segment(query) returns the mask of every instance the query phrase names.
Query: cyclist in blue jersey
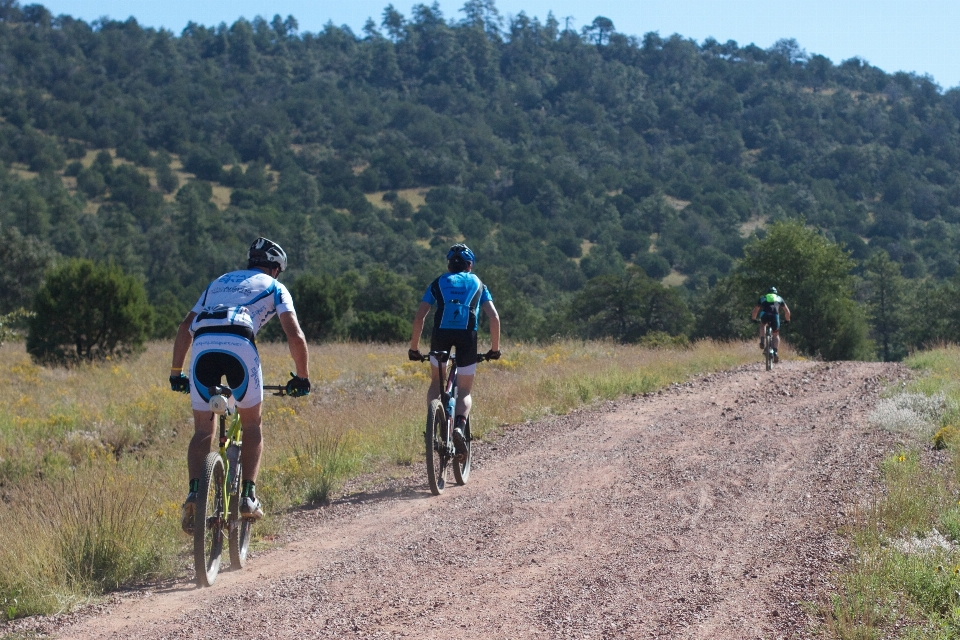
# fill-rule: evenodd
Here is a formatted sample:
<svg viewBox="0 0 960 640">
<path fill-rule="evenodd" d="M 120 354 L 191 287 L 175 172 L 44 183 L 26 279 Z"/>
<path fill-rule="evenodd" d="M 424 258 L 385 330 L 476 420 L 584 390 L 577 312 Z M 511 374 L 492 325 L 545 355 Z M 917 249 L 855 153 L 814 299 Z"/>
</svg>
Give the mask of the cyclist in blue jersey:
<svg viewBox="0 0 960 640">
<path fill-rule="evenodd" d="M 215 426 L 214 415 L 210 409 L 208 388 L 222 384 L 223 376 L 233 392 L 243 428 L 241 459 L 243 479 L 239 508 L 242 518 L 259 519 L 263 514 L 262 506 L 256 495 L 255 486 L 262 451 L 261 412 L 263 397 L 263 387 L 259 355 L 254 338 L 265 323 L 277 315 L 287 339 L 296 370 L 287 384 L 287 392 L 294 396 L 308 395 L 310 391 L 307 342 L 298 322 L 292 299 L 286 287 L 275 279 L 287 266 L 287 256 L 279 245 L 261 236 L 249 248 L 247 269 L 227 273 L 210 283 L 193 308 L 180 323 L 174 345 L 170 381 L 172 390 L 191 394 L 195 431 L 188 450 L 189 492 L 183 505 L 182 526 L 185 532 L 192 533 L 198 486 L 205 456 L 210 452 Z M 188 349 L 192 352 L 188 377 L 182 369 Z"/>
<path fill-rule="evenodd" d="M 778 354 L 780 321 L 780 308 L 783 308 L 785 322 L 790 322 L 791 313 L 783 298 L 779 296 L 776 287 L 771 287 L 767 293 L 761 296 L 751 315 L 751 320 L 758 320 L 760 324 L 760 348 L 764 349 L 765 326 L 769 324 L 772 330 L 772 346 L 774 353 L 774 362 L 779 362 Z"/>
<path fill-rule="evenodd" d="M 476 370 L 478 313 L 481 308 L 489 320 L 491 348 L 485 355 L 486 359 L 494 360 L 500 358 L 500 319 L 488 289 L 472 271 L 476 260 L 473 252 L 464 244 L 454 244 L 447 253 L 448 271 L 432 282 L 426 290 L 415 316 L 408 355 L 411 360 L 420 361 L 419 345 L 425 319 L 432 306 L 437 305 L 431 342 L 431 351 L 445 351 L 456 350 L 459 392 L 455 410 L 454 444 L 459 455 L 466 455 L 467 449 L 464 428 L 472 403 L 470 394 Z M 431 384 L 428 391 L 428 404 L 441 396 L 439 380 L 439 362 L 431 356 Z"/>
</svg>

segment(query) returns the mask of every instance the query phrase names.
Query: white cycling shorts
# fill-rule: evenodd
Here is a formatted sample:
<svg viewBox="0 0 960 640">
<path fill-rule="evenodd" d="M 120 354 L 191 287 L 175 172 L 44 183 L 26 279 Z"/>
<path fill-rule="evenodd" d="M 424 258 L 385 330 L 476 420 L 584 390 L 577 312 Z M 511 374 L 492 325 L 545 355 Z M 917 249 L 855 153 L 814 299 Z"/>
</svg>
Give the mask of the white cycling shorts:
<svg viewBox="0 0 960 640">
<path fill-rule="evenodd" d="M 238 407 L 244 409 L 255 407 L 263 401 L 263 383 L 259 355 L 254 343 L 243 337 L 231 334 L 204 333 L 193 340 L 191 360 L 189 371 L 191 404 L 193 409 L 199 411 L 209 411 L 209 386 L 226 385 L 232 389 Z"/>
<path fill-rule="evenodd" d="M 458 375 L 475 375 L 477 363 L 473 363 L 473 364 L 465 366 L 458 366 Z M 440 365 L 439 361 L 433 356 L 430 356 L 429 361 L 432 367 L 439 369 Z"/>
</svg>

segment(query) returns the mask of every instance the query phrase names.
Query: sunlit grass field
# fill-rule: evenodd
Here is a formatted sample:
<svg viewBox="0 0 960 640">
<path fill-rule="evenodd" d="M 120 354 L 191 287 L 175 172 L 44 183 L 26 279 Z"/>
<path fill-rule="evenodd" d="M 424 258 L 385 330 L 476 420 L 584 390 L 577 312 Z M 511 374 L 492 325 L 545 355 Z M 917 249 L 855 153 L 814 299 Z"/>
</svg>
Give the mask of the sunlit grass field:
<svg viewBox="0 0 960 640">
<path fill-rule="evenodd" d="M 19 343 L 0 346 L 0 513 L 4 542 L 0 547 L 0 611 L 9 618 L 65 610 L 120 586 L 188 573 L 190 540 L 179 531 L 179 508 L 187 489 L 185 453 L 193 429 L 188 397 L 167 389 L 171 344 L 154 342 L 138 359 L 65 369 L 34 366 Z M 259 537 L 278 532 L 290 507 L 328 499 L 346 478 L 366 473 L 388 476 L 421 472 L 428 364 L 407 362 L 405 346 L 326 344 L 311 346 L 311 376 L 314 392 L 306 398 L 266 397 L 264 412 L 264 460 L 257 488 L 268 514 L 254 530 Z M 565 412 L 595 401 L 654 390 L 694 375 L 760 360 L 754 343 L 698 343 L 687 349 L 649 349 L 605 343 L 562 342 L 546 346 L 507 345 L 501 361 L 480 364 L 474 390 L 473 429 L 476 437 L 489 439 L 504 425 Z M 260 345 L 266 384 L 285 384 L 293 364 L 284 344 L 267 344 Z"/>
</svg>

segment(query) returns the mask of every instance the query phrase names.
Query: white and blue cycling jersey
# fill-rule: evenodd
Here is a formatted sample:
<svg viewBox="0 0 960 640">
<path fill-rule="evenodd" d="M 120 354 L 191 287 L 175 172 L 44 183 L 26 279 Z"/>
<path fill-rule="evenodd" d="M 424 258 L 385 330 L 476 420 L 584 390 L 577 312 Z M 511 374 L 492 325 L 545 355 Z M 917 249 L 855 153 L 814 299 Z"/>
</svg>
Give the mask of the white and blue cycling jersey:
<svg viewBox="0 0 960 640">
<path fill-rule="evenodd" d="M 478 308 L 485 303 L 493 300 L 487 288 L 476 275 L 468 272 L 445 273 L 430 284 L 421 300 L 432 305 L 437 305 L 434 326 L 439 329 L 455 329 L 477 331 Z"/>
<path fill-rule="evenodd" d="M 252 340 L 263 325 L 275 315 L 295 311 L 292 298 L 286 287 L 275 279 L 256 269 L 235 271 L 225 274 L 211 282 L 192 309 L 196 315 L 190 327 L 191 334 L 223 331 L 246 336 Z"/>
</svg>

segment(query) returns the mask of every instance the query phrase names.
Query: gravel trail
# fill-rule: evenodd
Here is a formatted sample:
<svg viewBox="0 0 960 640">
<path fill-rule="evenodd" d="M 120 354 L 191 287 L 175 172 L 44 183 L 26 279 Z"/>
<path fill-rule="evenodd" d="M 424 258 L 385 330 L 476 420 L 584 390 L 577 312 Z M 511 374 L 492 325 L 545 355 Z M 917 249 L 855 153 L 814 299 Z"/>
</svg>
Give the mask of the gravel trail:
<svg viewBox="0 0 960 640">
<path fill-rule="evenodd" d="M 656 393 L 511 428 L 493 441 L 477 443 L 471 483 L 432 498 L 419 465 L 409 478 L 385 483 L 380 491 L 352 495 L 326 508 L 299 512 L 292 517 L 290 542 L 252 559 L 247 570 L 222 574 L 213 588 L 198 590 L 186 582 L 126 595 L 80 613 L 19 624 L 63 638 L 203 638 L 230 635 L 240 638 L 783 638 L 813 637 L 812 622 L 802 603 L 822 600 L 830 587 L 830 576 L 848 551 L 837 530 L 876 489 L 876 464 L 893 445 L 894 437 L 871 428 L 864 420 L 884 385 L 907 374 L 901 366 L 884 364 L 787 362 L 769 374 L 759 364 L 699 378 Z M 241 615 L 219 616 L 230 609 Z"/>
</svg>

